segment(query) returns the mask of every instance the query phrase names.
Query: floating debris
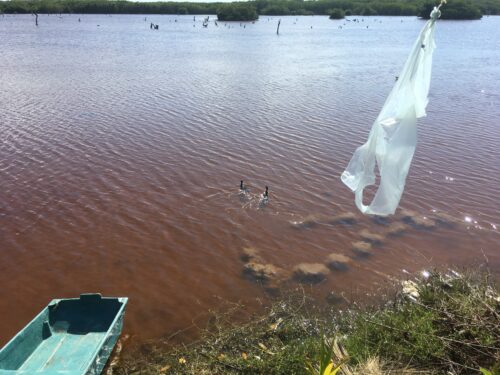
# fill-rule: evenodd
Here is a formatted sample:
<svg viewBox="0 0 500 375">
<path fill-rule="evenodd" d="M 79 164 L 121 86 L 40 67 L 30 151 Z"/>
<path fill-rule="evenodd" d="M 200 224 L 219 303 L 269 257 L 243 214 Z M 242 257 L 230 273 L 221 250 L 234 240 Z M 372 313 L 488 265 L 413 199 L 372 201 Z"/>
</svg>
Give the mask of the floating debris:
<svg viewBox="0 0 500 375">
<path fill-rule="evenodd" d="M 330 270 L 323 264 L 317 263 L 302 263 L 293 268 L 293 275 L 296 280 L 300 282 L 312 284 L 321 282 L 321 281 L 325 280 Z"/>
<path fill-rule="evenodd" d="M 371 243 L 375 245 L 379 245 L 383 242 L 384 238 L 384 236 L 382 235 L 370 232 L 365 229 L 361 231 L 360 230 L 359 234 L 362 239 L 366 242 L 367 242 Z"/>
<path fill-rule="evenodd" d="M 352 262 L 352 259 L 344 255 L 336 253 L 332 253 L 327 257 L 326 262 L 327 266 L 332 269 L 341 270 L 346 270 L 348 269 L 348 265 Z"/>
<path fill-rule="evenodd" d="M 359 256 L 367 256 L 371 255 L 371 251 L 372 247 L 371 243 L 363 241 L 358 241 L 353 243 L 352 244 L 352 251 L 356 253 Z"/>
</svg>

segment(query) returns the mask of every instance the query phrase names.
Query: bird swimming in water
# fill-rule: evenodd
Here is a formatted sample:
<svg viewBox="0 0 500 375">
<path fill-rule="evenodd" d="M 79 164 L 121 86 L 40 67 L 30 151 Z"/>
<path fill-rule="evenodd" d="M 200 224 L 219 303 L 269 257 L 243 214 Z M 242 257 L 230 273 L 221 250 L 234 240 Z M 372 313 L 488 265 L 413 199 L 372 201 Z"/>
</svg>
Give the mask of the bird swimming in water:
<svg viewBox="0 0 500 375">
<path fill-rule="evenodd" d="M 240 182 L 240 192 L 246 192 L 248 190 L 246 186 L 245 187 L 244 182 L 242 179 Z"/>
<path fill-rule="evenodd" d="M 247 186 L 245 186 L 243 179 L 242 181 L 241 179 L 239 188 L 239 192 L 238 194 L 241 202 L 246 203 L 250 200 L 251 200 L 251 195 Z"/>
<path fill-rule="evenodd" d="M 268 185 L 267 187 L 266 185 L 265 190 L 260 196 L 259 204 L 259 208 L 262 208 L 266 206 L 269 201 L 269 194 Z"/>
<path fill-rule="evenodd" d="M 265 187 L 265 191 L 262 195 L 262 198 L 267 200 L 269 197 L 269 195 L 268 186 Z"/>
</svg>

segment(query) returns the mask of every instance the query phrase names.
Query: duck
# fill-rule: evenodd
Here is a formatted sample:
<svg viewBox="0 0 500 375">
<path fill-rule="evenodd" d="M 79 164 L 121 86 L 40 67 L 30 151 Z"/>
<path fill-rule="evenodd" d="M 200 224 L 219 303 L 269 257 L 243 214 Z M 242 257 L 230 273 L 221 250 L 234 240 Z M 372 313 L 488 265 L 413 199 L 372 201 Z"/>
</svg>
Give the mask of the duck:
<svg viewBox="0 0 500 375">
<path fill-rule="evenodd" d="M 263 194 L 262 193 L 262 198 L 263 200 L 267 200 L 269 199 L 269 195 L 268 186 L 265 186 L 265 190 Z"/>
<path fill-rule="evenodd" d="M 242 179 L 240 182 L 239 192 L 244 194 L 244 193 L 248 192 L 248 190 L 247 186 L 244 185 L 244 181 Z"/>
</svg>

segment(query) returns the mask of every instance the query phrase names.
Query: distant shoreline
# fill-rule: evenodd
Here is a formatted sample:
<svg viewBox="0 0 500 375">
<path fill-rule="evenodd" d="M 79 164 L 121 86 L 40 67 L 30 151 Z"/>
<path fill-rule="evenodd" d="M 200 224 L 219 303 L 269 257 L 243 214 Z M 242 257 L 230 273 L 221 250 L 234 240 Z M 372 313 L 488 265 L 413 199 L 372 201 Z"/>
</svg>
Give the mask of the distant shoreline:
<svg viewBox="0 0 500 375">
<path fill-rule="evenodd" d="M 207 13 L 187 14 L 165 13 L 90 13 L 68 12 L 47 13 L 45 12 L 35 12 L 39 15 L 48 16 L 55 15 L 64 15 L 68 16 L 73 15 L 101 15 L 105 16 L 114 15 L 145 16 L 194 16 L 198 17 L 206 16 L 215 17 L 218 15 L 215 13 Z M 408 17 L 415 18 L 413 17 L 421 18 L 416 15 L 385 15 L 363 16 L 354 14 L 346 17 L 354 18 L 359 17 Z M 327 14 L 323 15 L 267 15 L 259 15 L 265 17 L 294 17 L 298 16 L 305 17 L 330 17 Z M 5 15 L 13 16 L 18 15 L 32 15 L 32 12 L 27 12 L 23 13 L 15 12 L 10 13 L 6 12 L 2 12 L 0 16 Z M 492 15 L 486 15 L 486 17 L 499 17 L 500 15 L 494 14 Z M 452 20 L 459 21 L 468 19 L 444 19 L 447 20 Z"/>
<path fill-rule="evenodd" d="M 42 2 L 15 0 L 0 1 L 0 13 L 9 14 L 28 14 L 32 13 L 47 14 L 129 14 L 146 15 L 150 14 L 193 15 L 217 15 L 220 21 L 255 21 L 260 16 L 330 15 L 334 10 L 340 10 L 347 16 L 417 16 L 427 18 L 435 2 L 425 0 L 410 2 L 399 0 L 389 2 L 378 0 L 363 1 L 359 0 L 318 0 L 314 1 L 284 0 L 280 1 L 266 0 L 226 3 L 166 2 L 139 2 L 107 0 L 82 0 L 78 1 L 66 0 L 47 0 Z M 456 0 L 442 8 L 442 19 L 479 19 L 484 15 L 500 15 L 500 0 L 478 0 L 473 3 Z"/>
</svg>

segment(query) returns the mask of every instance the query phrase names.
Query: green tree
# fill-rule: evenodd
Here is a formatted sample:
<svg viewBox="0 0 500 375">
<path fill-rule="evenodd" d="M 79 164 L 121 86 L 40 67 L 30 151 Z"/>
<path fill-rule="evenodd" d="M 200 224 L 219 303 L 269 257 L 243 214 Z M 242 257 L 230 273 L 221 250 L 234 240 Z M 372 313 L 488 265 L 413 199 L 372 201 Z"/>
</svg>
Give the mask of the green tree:
<svg viewBox="0 0 500 375">
<path fill-rule="evenodd" d="M 220 21 L 250 21 L 258 19 L 258 15 L 254 4 L 248 3 L 230 3 L 221 5 L 217 10 L 217 16 Z"/>
<path fill-rule="evenodd" d="M 480 19 L 482 15 L 480 8 L 472 3 L 461 0 L 454 0 L 441 7 L 441 19 Z M 420 9 L 418 16 L 425 19 L 429 19 L 431 11 L 435 5 L 433 2 L 426 2 Z"/>
<path fill-rule="evenodd" d="M 329 18 L 332 19 L 341 19 L 345 18 L 345 14 L 344 10 L 336 8 L 330 10 L 329 14 Z"/>
</svg>

